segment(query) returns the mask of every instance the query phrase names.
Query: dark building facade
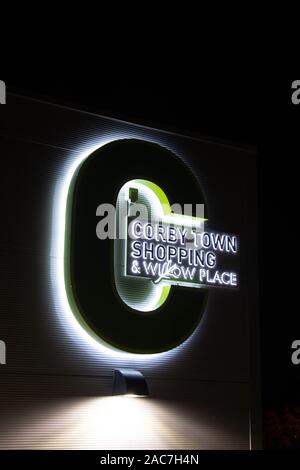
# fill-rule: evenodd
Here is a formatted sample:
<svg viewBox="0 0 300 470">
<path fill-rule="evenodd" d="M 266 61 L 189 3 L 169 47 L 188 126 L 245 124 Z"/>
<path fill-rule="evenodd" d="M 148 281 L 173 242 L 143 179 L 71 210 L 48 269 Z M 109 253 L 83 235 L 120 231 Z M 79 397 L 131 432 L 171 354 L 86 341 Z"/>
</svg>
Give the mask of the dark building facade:
<svg viewBox="0 0 300 470">
<path fill-rule="evenodd" d="M 5 359 L 0 367 L 0 448 L 62 449 L 66 448 L 131 449 L 141 448 L 226 449 L 255 449 L 261 447 L 258 327 L 256 201 L 256 153 L 250 149 L 173 134 L 15 95 L 10 97 L 5 119 L 0 124 L 2 224 L 0 236 L 1 264 L 1 294 L 0 339 L 4 344 Z M 116 288 L 110 242 L 104 245 L 96 238 L 97 208 L 102 202 L 114 202 L 124 183 L 141 179 L 155 183 L 174 202 L 183 202 L 185 193 L 190 195 L 187 202 L 204 204 L 211 233 L 236 234 L 238 239 L 237 268 L 239 274 L 236 288 L 203 286 L 199 289 L 175 282 L 171 285 L 169 298 L 156 309 L 131 313 L 129 300 L 126 307 Z M 144 144 L 133 158 L 134 148 L 113 151 L 102 160 L 101 154 L 89 176 L 93 190 L 85 183 L 86 198 L 92 205 L 82 205 L 82 222 L 75 230 L 75 242 L 82 258 L 76 273 L 66 280 L 66 263 L 71 263 L 66 250 L 66 211 L 71 182 L 80 166 L 90 155 L 117 141 Z M 142 373 L 149 386 L 149 398 L 112 396 L 113 372 L 120 368 L 135 369 Z M 97 318 L 78 318 L 66 290 L 66 281 L 79 305 L 85 304 Z M 77 234 L 86 222 L 92 242 Z M 80 200 L 72 205 L 75 222 L 79 220 Z M 149 147 L 156 153 L 167 152 L 169 156 L 147 157 Z M 106 316 L 107 322 L 100 327 L 97 322 Z M 80 285 L 74 295 L 74 283 Z M 137 283 L 136 292 L 138 298 L 140 287 Z"/>
</svg>

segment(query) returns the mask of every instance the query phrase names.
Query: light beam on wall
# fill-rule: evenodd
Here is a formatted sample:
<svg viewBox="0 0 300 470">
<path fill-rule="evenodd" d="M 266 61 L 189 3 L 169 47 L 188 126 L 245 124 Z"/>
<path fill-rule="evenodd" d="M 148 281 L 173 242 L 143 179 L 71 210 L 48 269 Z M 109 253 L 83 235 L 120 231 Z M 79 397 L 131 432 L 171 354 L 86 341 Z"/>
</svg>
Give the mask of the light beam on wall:
<svg viewBox="0 0 300 470">
<path fill-rule="evenodd" d="M 181 402 L 153 399 L 129 398 L 125 396 L 113 396 L 109 397 L 86 397 L 51 399 L 44 400 L 39 396 L 34 402 L 28 403 L 25 398 L 26 408 L 13 416 L 9 412 L 9 418 L 7 422 L 2 418 L 1 423 L 6 431 L 0 434 L 0 449 L 34 449 L 38 450 L 81 449 L 199 449 L 207 450 L 212 449 L 248 449 L 245 429 L 245 437 L 237 425 L 236 415 L 232 413 L 232 420 L 225 422 L 216 415 L 212 406 L 207 409 L 207 404 L 197 406 Z"/>
</svg>

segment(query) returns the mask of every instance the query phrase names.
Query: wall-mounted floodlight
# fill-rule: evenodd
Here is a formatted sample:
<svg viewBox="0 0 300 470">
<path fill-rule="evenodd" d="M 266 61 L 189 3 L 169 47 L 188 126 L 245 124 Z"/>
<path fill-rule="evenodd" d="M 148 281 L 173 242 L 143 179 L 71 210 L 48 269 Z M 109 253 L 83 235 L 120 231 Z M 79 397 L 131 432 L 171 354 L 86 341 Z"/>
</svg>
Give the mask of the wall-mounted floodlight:
<svg viewBox="0 0 300 470">
<path fill-rule="evenodd" d="M 148 387 L 145 379 L 141 372 L 131 369 L 115 369 L 114 374 L 113 395 L 123 395 L 135 397 L 145 397 L 149 395 Z"/>
</svg>

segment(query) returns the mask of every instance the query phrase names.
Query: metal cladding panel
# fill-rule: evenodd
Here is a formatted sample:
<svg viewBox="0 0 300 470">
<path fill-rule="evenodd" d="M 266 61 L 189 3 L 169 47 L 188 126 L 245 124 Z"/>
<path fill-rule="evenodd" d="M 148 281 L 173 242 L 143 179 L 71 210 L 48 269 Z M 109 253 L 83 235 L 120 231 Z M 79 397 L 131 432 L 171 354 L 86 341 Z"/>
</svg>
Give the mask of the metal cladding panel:
<svg viewBox="0 0 300 470">
<path fill-rule="evenodd" d="M 250 447 L 249 418 L 258 408 L 258 390 L 253 388 L 258 376 L 257 347 L 256 237 L 255 202 L 255 155 L 252 151 L 155 130 L 51 104 L 11 95 L 8 104 L 1 113 L 0 130 L 0 152 L 1 158 L 0 187 L 2 204 L 0 240 L 0 338 L 7 344 L 7 364 L 0 367 L 1 401 L 0 448 L 200 448 L 244 449 Z M 57 272 L 58 257 L 55 249 L 57 224 L 57 209 L 64 179 L 69 166 L 84 153 L 102 144 L 120 138 L 136 138 L 154 142 L 168 148 L 181 157 L 199 180 L 209 206 L 209 216 L 218 230 L 236 232 L 240 237 L 241 283 L 238 292 L 230 292 L 222 289 L 210 291 L 204 316 L 193 334 L 185 343 L 166 353 L 149 356 L 113 353 L 107 348 L 99 347 L 82 332 L 75 319 L 60 300 Z M 149 382 L 150 399 L 134 399 L 124 407 L 124 398 L 110 397 L 114 368 L 128 367 L 140 370 Z M 132 424 L 123 410 L 128 406 L 134 418 Z M 259 420 L 256 414 L 252 426 L 258 436 Z M 109 412 L 113 413 L 115 428 L 109 425 Z M 103 167 L 103 174 L 99 175 L 99 185 L 106 174 Z"/>
<path fill-rule="evenodd" d="M 1 408 L 1 423 L 0 448 L 7 449 L 224 449 L 246 450 L 249 446 L 249 422 L 247 410 L 248 399 L 247 388 L 244 384 L 219 384 L 194 381 L 192 383 L 151 379 L 148 381 L 151 398 L 130 398 L 122 396 L 109 396 L 111 392 L 111 381 L 107 378 L 75 376 L 44 376 L 36 377 L 19 375 L 15 377 L 1 377 L 0 383 L 2 404 Z"/>
</svg>

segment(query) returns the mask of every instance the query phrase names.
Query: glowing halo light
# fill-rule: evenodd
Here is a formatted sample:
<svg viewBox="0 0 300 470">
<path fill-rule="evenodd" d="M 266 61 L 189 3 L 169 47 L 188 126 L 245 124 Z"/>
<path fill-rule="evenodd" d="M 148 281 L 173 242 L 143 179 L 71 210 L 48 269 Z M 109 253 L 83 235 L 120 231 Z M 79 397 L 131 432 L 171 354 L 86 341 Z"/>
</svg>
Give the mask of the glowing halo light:
<svg viewBox="0 0 300 470">
<path fill-rule="evenodd" d="M 92 349 L 84 351 L 93 355 L 98 352 L 105 356 L 113 357 L 125 362 L 129 360 L 133 360 L 137 363 L 153 362 L 154 366 L 156 362 L 156 357 L 159 362 L 168 361 L 183 350 L 198 331 L 199 325 L 194 331 L 191 336 L 178 346 L 168 351 L 150 354 L 137 354 L 119 350 L 114 348 L 99 338 L 99 341 L 88 333 L 80 324 L 73 313 L 69 303 L 65 286 L 64 263 L 65 229 L 67 198 L 70 184 L 74 174 L 79 166 L 95 151 L 101 147 L 116 140 L 125 139 L 140 139 L 161 145 L 175 152 L 169 145 L 159 140 L 154 139 L 143 132 L 139 133 L 129 132 L 125 134 L 120 133 L 116 134 L 112 134 L 104 139 L 93 142 L 88 148 L 86 145 L 82 151 L 74 152 L 60 173 L 55 188 L 52 212 L 52 225 L 50 259 L 51 282 L 53 289 L 53 297 L 56 313 L 61 325 L 66 332 L 78 345 L 82 344 L 82 339 Z"/>
</svg>

